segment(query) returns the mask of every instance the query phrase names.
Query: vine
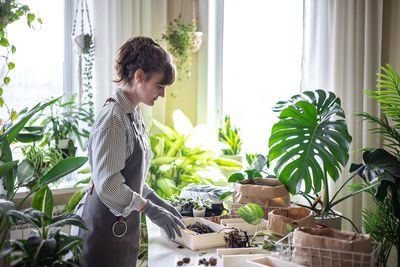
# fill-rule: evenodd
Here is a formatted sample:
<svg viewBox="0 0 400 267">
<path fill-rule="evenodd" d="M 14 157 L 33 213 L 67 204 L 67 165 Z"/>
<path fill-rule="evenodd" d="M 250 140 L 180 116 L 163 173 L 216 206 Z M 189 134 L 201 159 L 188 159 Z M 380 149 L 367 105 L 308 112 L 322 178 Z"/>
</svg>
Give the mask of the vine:
<svg viewBox="0 0 400 267">
<path fill-rule="evenodd" d="M 42 24 L 41 18 L 36 18 L 35 14 L 31 13 L 28 5 L 23 5 L 16 0 L 5 0 L 0 3 L 0 46 L 4 48 L 5 50 L 4 54 L 1 54 L 0 57 L 4 59 L 6 70 L 1 82 L 0 89 L 0 108 L 6 107 L 9 116 L 9 120 L 13 121 L 16 119 L 17 115 L 16 111 L 12 109 L 10 110 L 6 104 L 3 97 L 4 88 L 10 83 L 11 79 L 8 73 L 16 67 L 14 62 L 10 61 L 9 56 L 15 53 L 16 49 L 15 45 L 11 44 L 8 39 L 7 26 L 23 17 L 26 17 L 28 28 L 34 28 L 32 23 L 36 20 L 38 23 Z M 3 130 L 2 128 L 0 134 Z M 2 123 L 1 119 L 0 123 Z"/>
</svg>

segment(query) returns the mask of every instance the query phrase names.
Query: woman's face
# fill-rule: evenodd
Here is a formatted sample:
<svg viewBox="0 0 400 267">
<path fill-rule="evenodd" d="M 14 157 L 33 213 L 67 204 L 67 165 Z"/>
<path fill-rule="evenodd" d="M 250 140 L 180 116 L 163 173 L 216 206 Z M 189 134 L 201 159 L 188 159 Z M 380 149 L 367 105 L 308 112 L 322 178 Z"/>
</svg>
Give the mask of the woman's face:
<svg viewBox="0 0 400 267">
<path fill-rule="evenodd" d="M 153 73 L 150 79 L 149 80 L 143 79 L 139 82 L 139 86 L 138 91 L 141 102 L 149 106 L 153 106 L 158 97 L 164 97 L 165 95 L 165 85 L 158 84 L 161 80 L 162 81 L 164 74 L 162 73 Z"/>
</svg>

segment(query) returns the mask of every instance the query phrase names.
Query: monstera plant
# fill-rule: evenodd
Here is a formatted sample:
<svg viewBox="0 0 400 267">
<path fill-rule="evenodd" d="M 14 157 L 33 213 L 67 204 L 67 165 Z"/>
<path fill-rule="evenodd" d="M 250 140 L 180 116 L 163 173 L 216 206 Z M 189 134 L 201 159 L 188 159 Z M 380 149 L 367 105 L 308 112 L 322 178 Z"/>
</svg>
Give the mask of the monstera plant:
<svg viewBox="0 0 400 267">
<path fill-rule="evenodd" d="M 300 95 L 295 95 L 288 101 L 279 102 L 273 111 L 280 111 L 279 122 L 273 125 L 269 143 L 269 153 L 268 157 L 271 162 L 275 161 L 275 172 L 280 182 L 293 194 L 301 193 L 305 195 L 312 193 L 317 194 L 322 191 L 324 196 L 321 210 L 321 214 L 327 214 L 332 207 L 332 202 L 336 195 L 330 200 L 329 195 L 328 180 L 337 181 L 342 168 L 346 165 L 349 158 L 348 150 L 352 139 L 348 131 L 344 112 L 342 108 L 340 99 L 332 92 L 326 92 L 319 89 L 314 91 L 307 91 Z M 304 183 L 304 189 L 300 186 Z"/>
</svg>

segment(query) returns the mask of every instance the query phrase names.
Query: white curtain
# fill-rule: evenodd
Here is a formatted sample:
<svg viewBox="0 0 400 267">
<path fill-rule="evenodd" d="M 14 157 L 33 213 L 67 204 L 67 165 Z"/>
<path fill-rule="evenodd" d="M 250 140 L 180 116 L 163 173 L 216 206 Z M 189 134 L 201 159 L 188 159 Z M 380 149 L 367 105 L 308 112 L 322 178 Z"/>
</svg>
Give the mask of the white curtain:
<svg viewBox="0 0 400 267">
<path fill-rule="evenodd" d="M 94 91 L 95 111 L 96 115 L 101 108 L 106 99 L 112 96 L 117 85 L 112 82 L 115 78 L 114 62 L 116 54 L 120 46 L 128 39 L 133 36 L 148 36 L 154 39 L 159 39 L 165 30 L 167 23 L 167 0 L 93 0 L 94 27 L 95 45 L 95 58 Z M 154 107 L 142 106 L 142 110 L 147 126 L 151 117 L 155 118 L 164 123 L 165 103 L 165 99 L 159 99 Z"/>
<path fill-rule="evenodd" d="M 302 90 L 314 90 L 319 88 L 335 92 L 342 99 L 342 106 L 345 112 L 350 134 L 352 135 L 353 139 L 350 151 L 354 151 L 361 148 L 379 146 L 379 139 L 366 130 L 371 127 L 353 116 L 357 112 L 367 112 L 378 116 L 375 102 L 365 96 L 364 91 L 368 89 L 372 90 L 376 89 L 376 74 L 379 70 L 381 62 L 383 0 L 304 0 L 304 40 L 302 70 L 302 81 L 301 86 Z M 367 195 L 360 195 L 348 199 L 340 206 L 335 208 L 351 219 L 360 229 L 361 223 L 361 209 L 367 206 L 368 199 Z M 351 153 L 348 165 L 343 169 L 343 177 L 335 183 L 330 183 L 330 195 L 338 189 L 344 179 L 349 177 L 350 162 L 358 163 L 362 161 L 361 152 Z M 343 230 L 354 230 L 349 223 L 343 223 Z M 342 195 L 349 194 L 349 190 L 343 190 Z"/>
</svg>

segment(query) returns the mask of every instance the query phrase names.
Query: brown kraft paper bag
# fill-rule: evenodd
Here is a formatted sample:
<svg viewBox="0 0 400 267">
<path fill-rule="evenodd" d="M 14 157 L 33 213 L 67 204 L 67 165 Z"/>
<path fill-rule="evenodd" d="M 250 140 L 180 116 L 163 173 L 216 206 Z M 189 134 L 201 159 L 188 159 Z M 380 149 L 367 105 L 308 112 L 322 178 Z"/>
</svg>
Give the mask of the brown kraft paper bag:
<svg viewBox="0 0 400 267">
<path fill-rule="evenodd" d="M 263 178 L 252 178 L 254 179 L 249 179 L 238 181 L 234 184 L 233 203 L 232 208 L 237 209 L 241 206 L 248 203 L 254 203 L 261 206 L 264 211 L 264 218 L 268 218 L 268 213 L 272 210 L 278 207 L 290 207 L 290 198 L 289 193 L 286 189 L 277 179 Z"/>
<path fill-rule="evenodd" d="M 293 241 L 294 249 L 292 257 L 292 261 L 302 265 L 313 266 L 328 266 L 335 267 L 356 266 L 365 267 L 370 266 L 371 258 L 371 245 L 370 236 L 365 234 L 359 234 L 351 232 L 342 231 L 330 228 L 320 229 L 314 228 L 300 227 L 294 230 Z"/>
<path fill-rule="evenodd" d="M 279 208 L 269 212 L 268 217 L 268 230 L 284 235 L 290 234 L 288 229 L 286 225 L 289 224 L 294 228 L 301 227 L 307 227 L 316 228 L 316 222 L 314 214 L 311 210 L 306 208 L 300 207 L 294 207 L 292 208 Z"/>
</svg>

